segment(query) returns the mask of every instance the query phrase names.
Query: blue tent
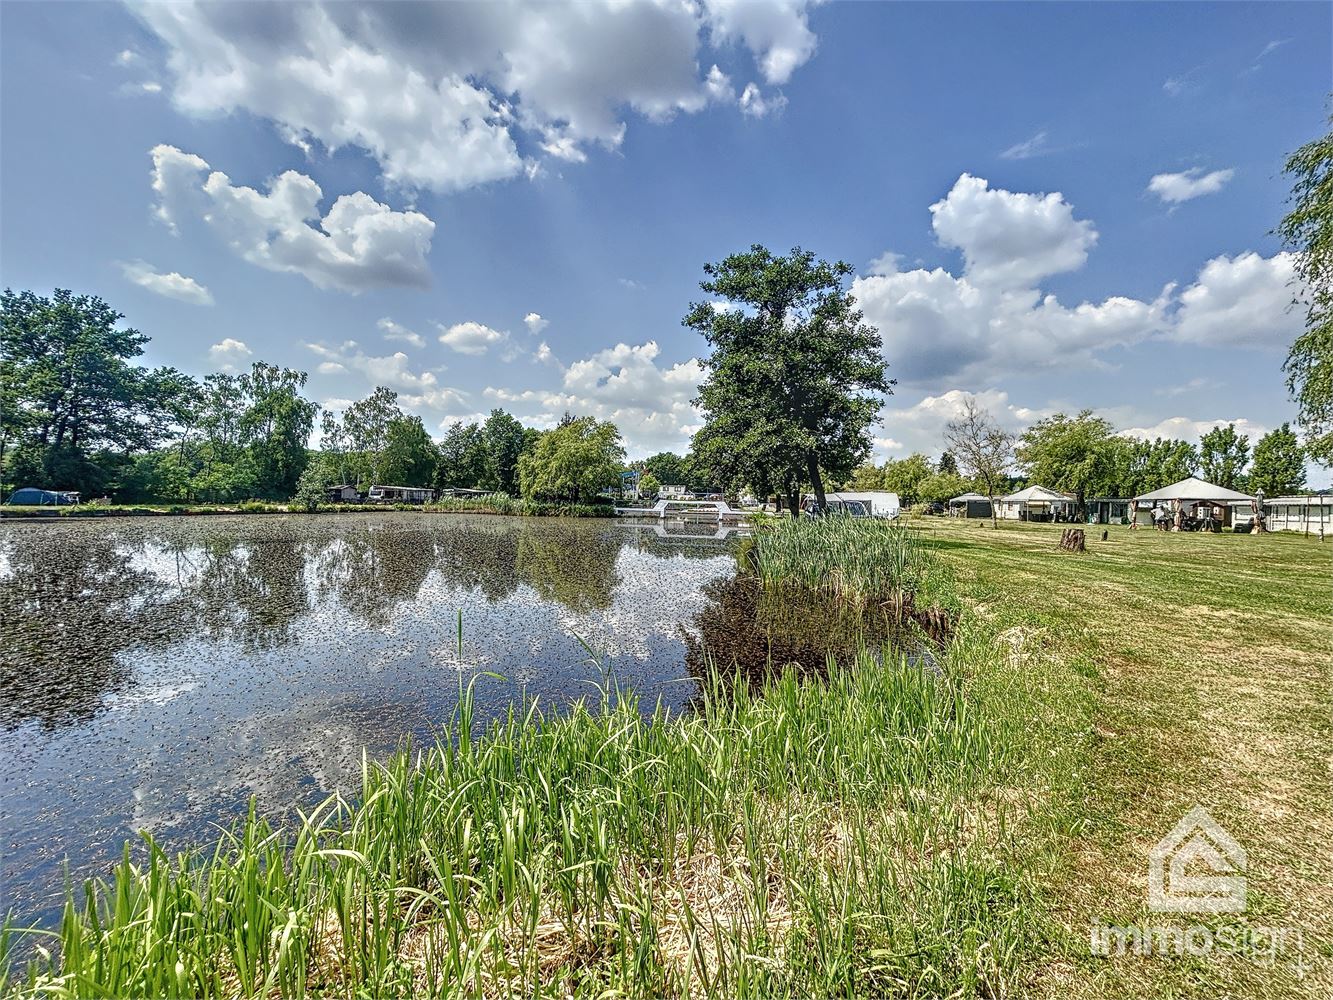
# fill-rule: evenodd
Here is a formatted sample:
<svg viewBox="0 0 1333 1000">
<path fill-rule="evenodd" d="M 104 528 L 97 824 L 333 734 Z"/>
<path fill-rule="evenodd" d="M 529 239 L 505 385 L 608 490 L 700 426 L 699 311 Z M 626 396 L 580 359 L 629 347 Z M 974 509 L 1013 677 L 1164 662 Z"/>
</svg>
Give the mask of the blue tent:
<svg viewBox="0 0 1333 1000">
<path fill-rule="evenodd" d="M 80 501 L 77 493 L 47 490 L 31 487 L 26 487 L 15 490 L 6 502 L 11 505 L 75 505 Z"/>
</svg>

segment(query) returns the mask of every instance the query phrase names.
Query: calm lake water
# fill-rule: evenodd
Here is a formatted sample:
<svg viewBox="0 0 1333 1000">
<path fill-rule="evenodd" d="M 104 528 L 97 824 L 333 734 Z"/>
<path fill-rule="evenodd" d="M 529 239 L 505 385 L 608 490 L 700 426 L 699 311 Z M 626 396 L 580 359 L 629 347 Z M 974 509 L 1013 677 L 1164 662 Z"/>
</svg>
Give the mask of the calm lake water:
<svg viewBox="0 0 1333 1000">
<path fill-rule="evenodd" d="M 478 714 L 495 715 L 525 695 L 557 707 L 595 693 L 588 683 L 602 678 L 583 643 L 644 699 L 680 709 L 696 690 L 686 665 L 687 642 L 697 651 L 698 621 L 736 569 L 731 538 L 673 536 L 619 522 L 386 513 L 369 515 L 122 519 L 0 525 L 0 905 L 23 919 L 53 920 L 62 895 L 64 861 L 76 879 L 104 869 L 141 829 L 178 848 L 211 835 L 211 823 L 229 824 L 255 795 L 264 811 L 278 815 L 337 790 L 356 793 L 362 750 L 385 757 L 407 736 L 429 740 L 455 709 L 459 681 L 487 671 L 505 678 L 478 680 Z M 712 525 L 673 529 L 712 535 Z"/>
</svg>

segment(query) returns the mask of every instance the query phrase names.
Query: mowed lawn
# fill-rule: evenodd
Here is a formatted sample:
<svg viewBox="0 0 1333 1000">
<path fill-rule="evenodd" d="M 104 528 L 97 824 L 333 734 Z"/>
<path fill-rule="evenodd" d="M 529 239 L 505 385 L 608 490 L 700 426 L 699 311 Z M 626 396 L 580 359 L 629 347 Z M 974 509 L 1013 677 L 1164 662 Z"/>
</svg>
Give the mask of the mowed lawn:
<svg viewBox="0 0 1333 1000">
<path fill-rule="evenodd" d="M 1330 924 L 1333 919 L 1333 699 L 1333 543 L 1282 532 L 1263 536 L 1174 533 L 1088 526 L 1088 553 L 1075 555 L 1056 548 L 1062 526 L 914 518 L 956 572 L 964 600 L 1023 656 L 1033 657 L 1032 683 L 1050 687 L 1048 702 L 1068 730 L 1062 784 L 1052 791 L 1069 796 L 1065 818 L 1073 835 L 1053 862 L 1049 881 L 1050 939 L 1030 981 L 1033 994 L 1069 996 L 1333 996 Z M 1146 875 L 1151 847 L 1199 803 L 1247 850 L 1248 905 L 1245 914 L 1202 917 L 1153 914 L 1146 907 Z M 1092 924 L 1196 923 L 1288 928 L 1291 933 L 1277 958 L 1093 958 L 1088 935 Z"/>
</svg>

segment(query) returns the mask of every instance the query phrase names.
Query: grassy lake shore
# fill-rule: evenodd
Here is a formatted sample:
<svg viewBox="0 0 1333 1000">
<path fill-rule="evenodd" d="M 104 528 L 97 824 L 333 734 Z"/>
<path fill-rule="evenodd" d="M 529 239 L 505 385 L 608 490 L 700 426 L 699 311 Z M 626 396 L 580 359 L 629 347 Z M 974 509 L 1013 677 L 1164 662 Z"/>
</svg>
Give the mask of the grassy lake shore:
<svg viewBox="0 0 1333 1000">
<path fill-rule="evenodd" d="M 125 860 L 105 886 L 72 896 L 49 959 L 13 971 L 7 988 L 37 996 L 663 996 L 1310 996 L 1329 992 L 1329 751 L 1330 550 L 1298 536 L 1171 535 L 1114 528 L 1081 556 L 1057 550 L 1058 527 L 913 519 L 913 539 L 886 525 L 778 525 L 749 555 L 766 587 L 798 582 L 873 606 L 898 587 L 957 622 L 930 670 L 896 652 L 869 650 L 818 678 L 787 672 L 757 693 L 719 679 L 686 717 L 644 712 L 608 678 L 583 707 L 559 716 L 520 708 L 488 727 L 475 721 L 468 696 L 439 744 L 367 766 L 357 804 L 331 800 L 297 829 L 273 830 L 254 816 L 204 854 Z M 1302 927 L 1302 950 L 1267 963 L 1243 959 L 1094 958 L 1088 947 L 1090 925 L 1142 921 L 1148 848 L 1199 802 L 1249 850 L 1250 923 Z"/>
</svg>

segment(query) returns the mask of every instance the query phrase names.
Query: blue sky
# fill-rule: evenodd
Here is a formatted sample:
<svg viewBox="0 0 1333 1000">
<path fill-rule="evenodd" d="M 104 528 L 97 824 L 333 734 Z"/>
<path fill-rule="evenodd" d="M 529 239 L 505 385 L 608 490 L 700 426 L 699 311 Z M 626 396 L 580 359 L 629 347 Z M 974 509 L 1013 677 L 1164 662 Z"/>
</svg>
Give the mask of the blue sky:
<svg viewBox="0 0 1333 1000">
<path fill-rule="evenodd" d="M 310 395 L 335 408 L 387 384 L 434 430 L 501 405 L 531 424 L 547 425 L 566 409 L 617 420 L 633 456 L 687 445 L 702 341 L 679 325 L 707 262 L 759 241 L 778 251 L 798 244 L 857 267 L 855 289 L 868 318 L 880 327 L 897 387 L 876 430 L 878 458 L 941 449 L 941 427 L 971 392 L 1014 429 L 1055 410 L 1098 409 L 1124 432 L 1194 437 L 1216 421 L 1237 421 L 1254 436 L 1294 417 L 1279 367 L 1301 317 L 1288 311 L 1290 263 L 1271 234 L 1287 194 L 1282 158 L 1326 127 L 1333 9 L 1324 4 L 699 4 L 667 1 L 629 5 L 143 6 L 7 3 L 1 6 L 0 264 L 6 286 L 97 292 L 152 338 L 148 359 L 199 374 L 260 359 L 311 371 Z"/>
</svg>

